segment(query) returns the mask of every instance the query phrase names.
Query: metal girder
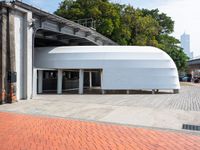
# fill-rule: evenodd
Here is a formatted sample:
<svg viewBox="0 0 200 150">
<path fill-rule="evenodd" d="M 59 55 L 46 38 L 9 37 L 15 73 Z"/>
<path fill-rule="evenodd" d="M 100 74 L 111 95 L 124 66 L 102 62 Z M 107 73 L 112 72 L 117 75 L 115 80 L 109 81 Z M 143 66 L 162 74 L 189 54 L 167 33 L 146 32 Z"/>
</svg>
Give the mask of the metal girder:
<svg viewBox="0 0 200 150">
<path fill-rule="evenodd" d="M 85 37 L 87 37 L 93 34 L 89 31 L 88 31 L 86 32 L 85 33 Z"/>
<path fill-rule="evenodd" d="M 58 36 L 62 34 L 60 33 L 48 32 L 44 32 L 43 34 L 45 37 L 48 36 Z"/>
<path fill-rule="evenodd" d="M 96 38 L 95 36 L 95 42 L 96 42 L 101 39 L 98 35 Z"/>
<path fill-rule="evenodd" d="M 80 28 L 74 28 L 74 34 L 75 34 L 80 31 Z"/>
<path fill-rule="evenodd" d="M 11 1 L 13 2 L 9 2 L 5 3 L 6 6 L 11 8 L 16 9 L 16 6 L 21 8 L 32 12 L 33 16 L 33 24 L 31 24 L 35 32 L 40 29 L 47 30 L 49 30 L 53 32 L 57 32 L 64 35 L 68 35 L 73 36 L 73 35 L 78 38 L 83 38 L 87 40 L 89 42 L 87 43 L 92 43 L 96 45 L 102 45 L 102 43 L 105 43 L 109 45 L 117 45 L 116 43 L 104 36 L 94 30 L 91 29 L 69 20 L 61 17 L 54 14 L 51 14 L 42 10 L 27 4 L 20 1 Z M 55 38 L 55 34 L 50 32 L 48 32 L 43 35 L 45 36 L 54 36 Z M 107 42 L 103 42 L 103 40 L 105 41 Z"/>
<path fill-rule="evenodd" d="M 102 40 L 103 40 L 107 41 L 108 45 L 117 45 L 117 44 L 108 38 L 95 31 L 91 29 L 74 22 L 56 15 L 52 14 L 49 13 L 35 7 L 29 5 L 20 1 L 13 1 L 12 3 L 13 7 L 15 5 L 19 7 L 23 8 L 32 12 L 33 14 L 33 16 L 37 16 L 37 19 L 39 19 L 39 20 L 35 20 L 40 22 L 40 28 L 43 28 L 43 23 L 46 22 L 50 22 L 48 21 L 54 22 L 54 25 L 58 27 L 57 28 L 56 31 L 57 29 L 60 33 L 62 29 L 66 28 L 70 28 L 74 29 L 72 30 L 74 35 L 79 35 L 80 37 L 82 33 L 83 35 L 83 37 L 87 39 L 88 39 L 88 41 L 92 42 L 97 44 L 97 41 L 100 40 L 102 41 L 99 43 L 103 43 Z M 91 35 L 94 37 L 99 37 L 101 38 L 97 38 L 96 41 L 91 38 L 87 38 Z M 77 32 L 80 32 L 81 30 L 81 34 L 77 34 Z M 81 36 L 80 38 L 82 38 Z"/>
<path fill-rule="evenodd" d="M 84 42 L 90 43 L 85 39 L 71 39 L 70 38 L 69 43 L 86 43 Z"/>
<path fill-rule="evenodd" d="M 62 41 L 60 40 L 50 39 L 36 38 L 35 41 L 35 45 L 36 47 L 47 46 L 65 46 L 69 45 L 69 41 L 68 40 Z"/>
<path fill-rule="evenodd" d="M 61 32 L 64 27 L 66 27 L 66 24 L 64 23 L 59 23 L 59 31 Z"/>
<path fill-rule="evenodd" d="M 59 40 L 70 39 L 80 39 L 80 38 L 67 35 L 57 35 L 57 37 Z"/>
</svg>

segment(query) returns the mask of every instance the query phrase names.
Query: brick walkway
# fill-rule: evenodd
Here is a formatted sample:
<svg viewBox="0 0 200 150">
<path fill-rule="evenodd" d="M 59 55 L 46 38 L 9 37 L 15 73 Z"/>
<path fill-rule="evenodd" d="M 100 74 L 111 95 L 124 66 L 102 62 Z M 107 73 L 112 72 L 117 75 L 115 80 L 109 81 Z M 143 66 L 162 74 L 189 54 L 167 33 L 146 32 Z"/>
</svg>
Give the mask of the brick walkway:
<svg viewBox="0 0 200 150">
<path fill-rule="evenodd" d="M 44 117 L 38 117 L 32 116 L 7 113 L 0 112 L 0 149 L 3 150 L 97 150 L 123 150 L 127 149 L 132 150 L 176 150 L 200 150 L 200 137 L 185 134 L 170 132 L 160 131 L 156 131 L 148 129 L 137 128 L 133 128 L 115 125 L 86 122 L 69 120 L 61 119 L 56 119 Z"/>
</svg>

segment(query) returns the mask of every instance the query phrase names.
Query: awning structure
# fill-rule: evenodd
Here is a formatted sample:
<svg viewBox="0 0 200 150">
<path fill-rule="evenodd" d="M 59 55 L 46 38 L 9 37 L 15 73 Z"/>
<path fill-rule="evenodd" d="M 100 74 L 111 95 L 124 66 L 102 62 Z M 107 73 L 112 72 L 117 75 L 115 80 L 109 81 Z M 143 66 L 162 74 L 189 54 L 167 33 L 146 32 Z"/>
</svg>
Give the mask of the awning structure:
<svg viewBox="0 0 200 150">
<path fill-rule="evenodd" d="M 35 48 L 35 68 L 56 69 L 102 69 L 102 89 L 107 90 L 128 90 L 139 89 L 150 90 L 154 89 L 173 90 L 179 90 L 180 86 L 178 76 L 178 72 L 175 64 L 171 58 L 167 54 L 161 50 L 153 47 L 127 46 L 73 46 L 69 47 L 51 47 Z"/>
</svg>

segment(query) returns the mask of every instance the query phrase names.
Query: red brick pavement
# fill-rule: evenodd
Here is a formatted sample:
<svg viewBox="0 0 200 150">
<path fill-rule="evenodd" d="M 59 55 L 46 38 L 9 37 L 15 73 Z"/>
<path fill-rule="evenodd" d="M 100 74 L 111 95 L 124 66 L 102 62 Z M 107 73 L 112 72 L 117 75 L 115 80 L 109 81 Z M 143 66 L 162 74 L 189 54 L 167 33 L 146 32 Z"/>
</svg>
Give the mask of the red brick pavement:
<svg viewBox="0 0 200 150">
<path fill-rule="evenodd" d="M 27 115 L 21 115 L 17 114 L 7 113 L 0 112 L 0 150 L 97 150 L 95 149 L 102 150 L 200 150 L 200 137 L 191 135 L 172 132 L 149 130 L 151 129 L 136 128 L 114 125 L 80 121 L 50 118 L 44 117 L 39 117 Z"/>
</svg>

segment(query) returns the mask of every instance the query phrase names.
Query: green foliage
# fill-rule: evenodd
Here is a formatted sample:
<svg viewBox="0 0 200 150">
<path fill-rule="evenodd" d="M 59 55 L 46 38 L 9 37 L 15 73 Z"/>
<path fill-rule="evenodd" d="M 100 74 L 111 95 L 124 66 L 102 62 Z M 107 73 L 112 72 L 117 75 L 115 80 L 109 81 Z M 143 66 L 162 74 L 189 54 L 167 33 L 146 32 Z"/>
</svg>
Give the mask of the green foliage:
<svg viewBox="0 0 200 150">
<path fill-rule="evenodd" d="M 159 28 L 159 33 L 162 34 L 169 34 L 173 32 L 174 30 L 174 20 L 173 22 L 170 16 L 169 18 L 166 14 L 162 13 L 161 12 L 160 14 L 158 9 L 150 10 L 146 9 L 142 9 L 143 15 L 143 16 L 147 16 L 150 15 L 158 22 L 160 27 Z"/>
<path fill-rule="evenodd" d="M 98 32 L 108 37 L 114 41 L 121 45 L 129 45 L 154 46 L 160 48 L 169 54 L 175 62 L 180 72 L 181 71 L 185 71 L 187 67 L 187 56 L 183 53 L 182 49 L 178 45 L 179 41 L 173 37 L 169 35 L 174 31 L 174 21 L 164 13 L 160 13 L 158 9 L 153 10 L 143 9 L 136 9 L 129 5 L 124 5 L 112 3 L 107 0 L 63 0 L 55 14 L 71 20 L 75 20 L 87 18 L 92 18 L 96 20 L 97 24 L 96 28 Z"/>
<path fill-rule="evenodd" d="M 171 36 L 170 36 L 166 34 L 162 34 L 164 35 L 160 35 L 158 41 L 159 39 L 159 43 L 160 43 L 158 47 L 168 53 L 175 62 L 177 67 L 179 70 L 179 72 L 185 72 L 187 69 L 187 62 L 189 59 L 185 54 L 183 51 L 183 49 L 177 45 L 181 42 L 180 41 Z"/>
</svg>

